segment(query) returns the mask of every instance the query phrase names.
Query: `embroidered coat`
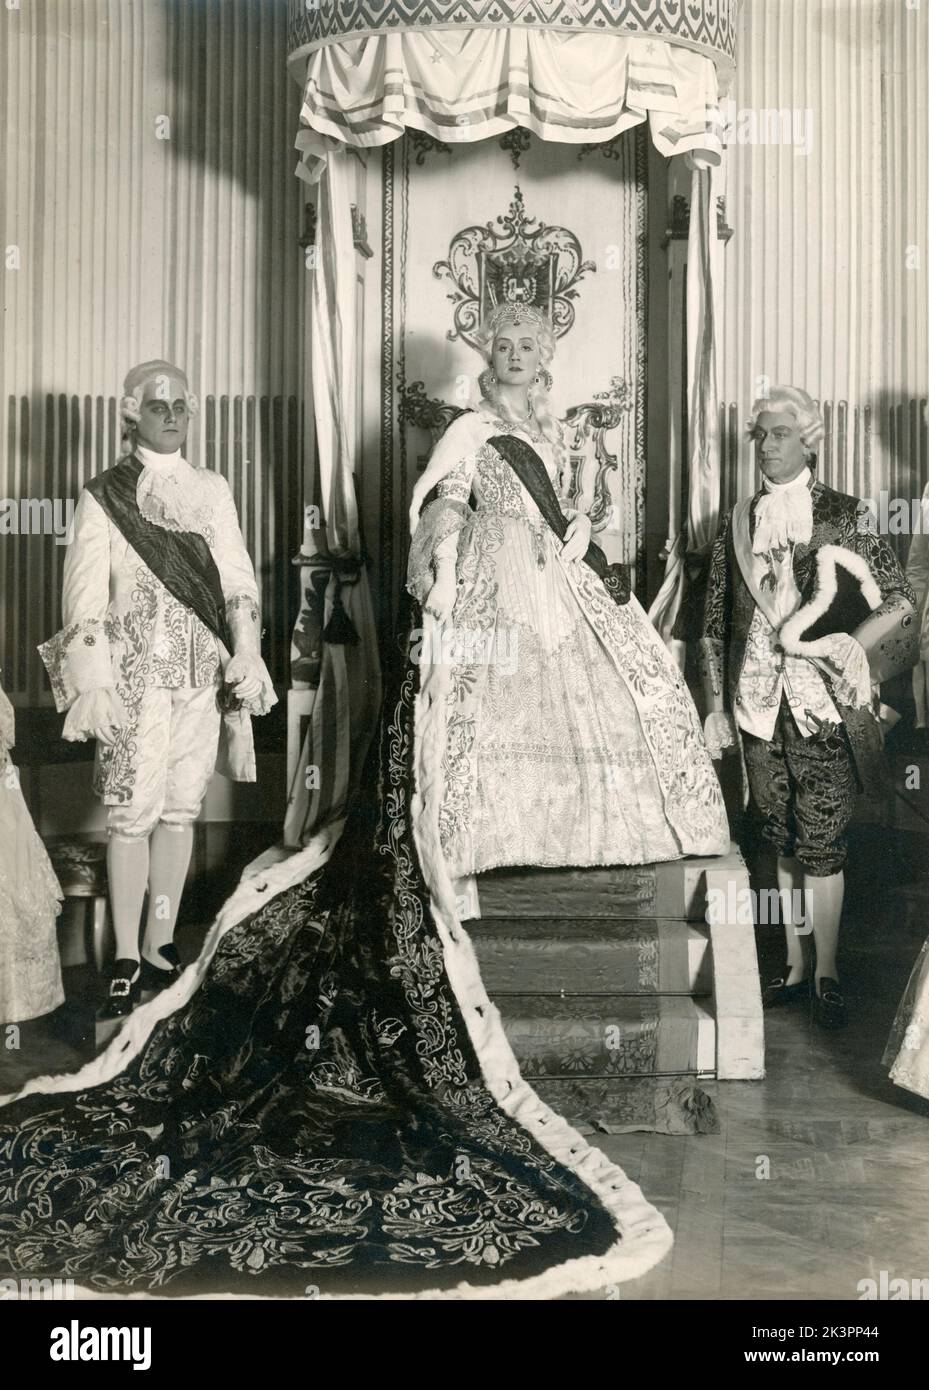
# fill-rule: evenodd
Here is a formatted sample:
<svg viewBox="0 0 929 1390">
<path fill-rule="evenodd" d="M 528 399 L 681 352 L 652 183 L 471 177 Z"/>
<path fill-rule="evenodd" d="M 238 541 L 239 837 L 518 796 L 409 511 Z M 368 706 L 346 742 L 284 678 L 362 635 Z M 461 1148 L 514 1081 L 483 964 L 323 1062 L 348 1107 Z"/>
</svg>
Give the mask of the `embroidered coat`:
<svg viewBox="0 0 929 1390">
<path fill-rule="evenodd" d="M 145 563 L 87 487 L 77 503 L 64 569 L 61 630 L 39 649 L 48 671 L 58 711 L 68 710 L 63 736 L 80 741 L 93 735 L 93 729 L 112 720 L 123 724 L 110 747 L 98 742 L 94 788 L 108 805 L 130 802 L 135 784 L 135 723 L 145 687 L 179 688 L 218 685 L 228 654 L 205 624 L 170 592 Z M 197 469 L 201 499 L 199 525 L 219 572 L 231 629 L 247 625 L 257 634 L 259 627 L 259 595 L 254 570 L 239 527 L 234 500 L 225 478 L 209 470 Z M 249 716 L 242 710 L 233 730 L 227 717 L 221 749 L 221 769 L 236 780 L 255 781 L 254 747 Z M 267 676 L 267 707 L 274 703 L 273 686 Z"/>
<path fill-rule="evenodd" d="M 793 558 L 794 577 L 804 605 L 812 600 L 816 591 L 817 575 L 816 554 L 824 545 L 840 546 L 865 560 L 880 590 L 881 605 L 868 621 L 869 638 L 865 646 L 873 671 L 879 667 L 882 679 L 912 666 L 915 656 L 914 592 L 888 542 L 860 525 L 862 505 L 856 498 L 833 490 L 817 480 L 812 487 L 813 530 L 809 544 L 797 544 Z M 738 508 L 724 516 L 711 556 L 699 657 L 707 711 L 733 710 L 757 604 L 737 558 L 733 522 Z M 880 786 L 882 740 L 880 726 L 870 707 L 855 709 L 840 703 L 827 677 L 826 682 L 848 734 L 862 789 L 873 792 Z M 763 494 L 759 489 L 748 505 L 748 539 L 754 535 L 756 507 Z M 743 785 L 746 801 L 748 793 L 743 761 Z"/>
</svg>

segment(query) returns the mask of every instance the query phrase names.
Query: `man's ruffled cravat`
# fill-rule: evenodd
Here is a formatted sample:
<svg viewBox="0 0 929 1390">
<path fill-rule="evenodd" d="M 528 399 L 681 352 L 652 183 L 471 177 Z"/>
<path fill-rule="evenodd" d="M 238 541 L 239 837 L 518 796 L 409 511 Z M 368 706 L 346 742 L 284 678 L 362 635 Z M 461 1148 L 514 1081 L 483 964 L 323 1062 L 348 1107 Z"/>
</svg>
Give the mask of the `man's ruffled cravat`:
<svg viewBox="0 0 929 1390">
<path fill-rule="evenodd" d="M 790 544 L 810 544 L 813 526 L 812 499 L 810 488 L 811 472 L 807 467 L 798 477 L 787 483 L 779 484 L 763 479 L 764 494 L 757 504 L 752 549 L 756 555 L 783 548 Z"/>
<path fill-rule="evenodd" d="M 183 458 L 180 449 L 170 454 L 160 454 L 138 446 L 134 454 L 144 466 L 137 485 L 136 498 L 140 514 L 149 521 L 167 530 L 179 532 L 190 532 L 206 536 L 212 520 L 212 509 L 199 472 Z"/>
</svg>

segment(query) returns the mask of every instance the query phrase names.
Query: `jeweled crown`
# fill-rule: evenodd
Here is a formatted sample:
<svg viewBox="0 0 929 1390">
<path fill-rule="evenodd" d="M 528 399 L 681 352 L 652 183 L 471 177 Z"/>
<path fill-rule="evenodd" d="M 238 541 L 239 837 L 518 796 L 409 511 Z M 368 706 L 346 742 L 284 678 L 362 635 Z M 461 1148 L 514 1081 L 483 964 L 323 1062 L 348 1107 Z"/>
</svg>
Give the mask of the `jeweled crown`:
<svg viewBox="0 0 929 1390">
<path fill-rule="evenodd" d="M 520 301 L 502 302 L 494 311 L 489 320 L 489 327 L 495 333 L 504 322 L 511 322 L 517 326 L 524 322 L 528 322 L 538 327 L 548 327 L 548 319 L 542 311 L 533 305 Z"/>
</svg>

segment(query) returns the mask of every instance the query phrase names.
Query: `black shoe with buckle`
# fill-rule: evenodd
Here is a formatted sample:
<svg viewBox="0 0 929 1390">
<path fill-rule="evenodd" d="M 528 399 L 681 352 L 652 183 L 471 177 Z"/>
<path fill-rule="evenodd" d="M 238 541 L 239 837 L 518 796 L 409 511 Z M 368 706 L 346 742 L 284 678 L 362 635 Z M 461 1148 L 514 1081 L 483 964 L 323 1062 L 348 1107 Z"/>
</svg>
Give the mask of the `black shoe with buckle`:
<svg viewBox="0 0 929 1390">
<path fill-rule="evenodd" d="M 819 982 L 819 991 L 814 997 L 814 1021 L 819 1027 L 829 1030 L 841 1029 L 847 1025 L 847 1012 L 844 999 L 837 981 L 829 977 L 822 977 Z"/>
<path fill-rule="evenodd" d="M 120 958 L 115 961 L 110 981 L 108 997 L 98 1014 L 99 1019 L 110 1019 L 128 1016 L 133 1010 L 138 1002 L 140 991 L 140 961 L 128 958 Z"/>
<path fill-rule="evenodd" d="M 141 962 L 140 980 L 142 988 L 149 990 L 161 990 L 173 984 L 180 976 L 182 972 L 180 957 L 176 947 L 172 942 L 158 949 L 157 953 L 167 964 L 168 968 L 163 969 L 153 964 L 143 955 Z"/>
<path fill-rule="evenodd" d="M 788 984 L 785 977 L 776 977 L 762 985 L 762 999 L 763 1009 L 767 1010 L 782 1005 L 809 999 L 810 985 L 808 980 L 792 984 Z"/>
</svg>

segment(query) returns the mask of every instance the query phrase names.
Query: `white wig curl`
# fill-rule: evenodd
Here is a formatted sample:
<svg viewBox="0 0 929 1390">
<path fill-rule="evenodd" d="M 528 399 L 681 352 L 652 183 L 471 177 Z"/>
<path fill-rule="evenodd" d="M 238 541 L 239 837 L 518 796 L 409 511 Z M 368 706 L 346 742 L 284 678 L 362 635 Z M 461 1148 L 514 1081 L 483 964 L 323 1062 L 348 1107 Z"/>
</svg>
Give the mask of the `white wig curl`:
<svg viewBox="0 0 929 1390">
<path fill-rule="evenodd" d="M 821 412 L 814 399 L 803 389 L 790 386 L 775 386 L 764 396 L 757 398 L 753 404 L 747 427 L 749 435 L 753 434 L 757 424 L 758 417 L 765 412 L 788 413 L 796 419 L 800 432 L 800 439 L 809 454 L 815 456 L 818 446 L 826 433 Z"/>
<path fill-rule="evenodd" d="M 166 360 L 157 359 L 139 365 L 130 370 L 125 379 L 119 409 L 121 424 L 121 438 L 120 457 L 126 457 L 132 454 L 135 443 L 135 427 L 140 419 L 145 387 L 149 381 L 160 376 L 177 378 L 183 383 L 185 400 L 190 417 L 195 416 L 199 410 L 199 399 L 189 388 L 186 373 Z"/>
</svg>

